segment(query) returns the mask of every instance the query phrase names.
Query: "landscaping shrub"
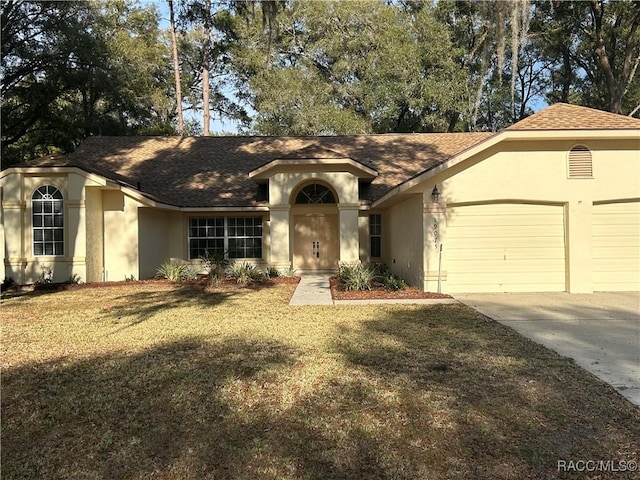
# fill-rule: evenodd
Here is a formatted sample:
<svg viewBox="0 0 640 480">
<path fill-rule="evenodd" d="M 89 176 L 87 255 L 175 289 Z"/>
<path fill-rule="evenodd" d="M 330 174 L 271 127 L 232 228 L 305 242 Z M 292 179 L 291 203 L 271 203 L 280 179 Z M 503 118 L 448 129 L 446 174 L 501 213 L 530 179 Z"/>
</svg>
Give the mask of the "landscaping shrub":
<svg viewBox="0 0 640 480">
<path fill-rule="evenodd" d="M 223 252 L 210 252 L 207 250 L 204 255 L 200 257 L 200 259 L 206 271 L 210 285 L 214 285 L 224 278 L 225 273 L 230 263 Z"/>
<path fill-rule="evenodd" d="M 181 282 L 187 280 L 192 280 L 196 278 L 196 271 L 189 265 L 172 261 L 166 261 L 160 265 L 157 270 L 157 276 L 175 282 Z"/>
<path fill-rule="evenodd" d="M 372 266 L 365 266 L 361 263 L 357 263 L 353 264 L 340 264 L 338 275 L 343 285 L 346 290 L 371 290 L 372 287 L 378 276 L 376 268 Z"/>
<path fill-rule="evenodd" d="M 35 282 L 36 285 L 46 285 L 52 283 L 53 275 L 53 268 L 43 264 L 40 265 L 42 271 L 39 277 Z"/>
<path fill-rule="evenodd" d="M 281 275 L 285 277 L 290 278 L 294 277 L 296 275 L 297 269 L 295 269 L 291 264 L 285 271 L 281 272 Z"/>
<path fill-rule="evenodd" d="M 246 262 L 233 262 L 227 270 L 228 276 L 236 280 L 237 284 L 249 284 L 261 279 L 263 275 L 262 274 L 257 266 Z"/>
<path fill-rule="evenodd" d="M 276 268 L 271 266 L 270 267 L 266 267 L 263 272 L 263 276 L 267 279 L 277 278 L 281 276 L 281 275 L 280 271 Z"/>
<path fill-rule="evenodd" d="M 386 289 L 395 291 L 400 290 L 405 290 L 407 286 L 406 282 L 393 274 L 390 270 L 387 265 L 383 264 L 377 264 L 376 267 L 377 275 L 377 279 L 378 283 Z"/>
<path fill-rule="evenodd" d="M 74 273 L 75 274 L 71 275 L 65 283 L 68 284 L 78 284 L 82 283 L 81 281 L 81 277 L 78 275 Z"/>
<path fill-rule="evenodd" d="M 388 273 L 381 277 L 381 282 L 387 290 L 404 290 L 408 287 L 405 281 L 388 272 Z"/>
</svg>

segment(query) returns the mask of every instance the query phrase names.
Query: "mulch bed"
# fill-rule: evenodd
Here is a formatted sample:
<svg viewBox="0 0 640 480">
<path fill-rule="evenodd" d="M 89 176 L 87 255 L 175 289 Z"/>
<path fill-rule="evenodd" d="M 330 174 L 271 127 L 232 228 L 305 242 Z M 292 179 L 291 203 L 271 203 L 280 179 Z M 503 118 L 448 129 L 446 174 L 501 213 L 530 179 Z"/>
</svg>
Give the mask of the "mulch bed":
<svg viewBox="0 0 640 480">
<path fill-rule="evenodd" d="M 331 277 L 330 282 L 331 292 L 333 300 L 358 300 L 381 299 L 439 299 L 452 298 L 450 295 L 431 292 L 423 292 L 417 288 L 410 286 L 403 290 L 389 290 L 379 285 L 373 286 L 371 290 L 358 291 L 354 290 L 345 290 L 343 285 L 338 277 Z"/>
<path fill-rule="evenodd" d="M 208 287 L 208 280 L 206 275 L 201 275 L 195 280 L 180 282 L 174 282 L 164 279 L 155 279 L 131 281 L 114 281 L 76 284 L 72 283 L 57 283 L 39 284 L 20 286 L 13 286 L 7 289 L 7 291 L 59 291 L 124 286 L 129 285 L 133 286 L 140 285 L 155 285 L 170 284 L 188 286 Z M 222 288 L 242 286 L 248 288 L 260 288 L 278 285 L 297 284 L 301 278 L 298 277 L 278 277 L 270 279 L 257 281 L 250 284 L 239 284 L 233 279 L 225 279 L 220 281 L 216 286 Z"/>
</svg>

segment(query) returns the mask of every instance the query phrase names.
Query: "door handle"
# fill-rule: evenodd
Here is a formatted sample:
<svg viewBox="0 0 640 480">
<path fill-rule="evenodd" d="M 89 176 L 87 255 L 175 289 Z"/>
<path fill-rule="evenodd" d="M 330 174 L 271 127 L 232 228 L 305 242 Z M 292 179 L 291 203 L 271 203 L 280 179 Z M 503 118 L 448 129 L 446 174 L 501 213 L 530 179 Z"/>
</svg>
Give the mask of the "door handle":
<svg viewBox="0 0 640 480">
<path fill-rule="evenodd" d="M 320 257 L 320 244 L 321 243 L 317 242 L 316 241 L 317 247 L 316 257 L 319 259 Z"/>
</svg>

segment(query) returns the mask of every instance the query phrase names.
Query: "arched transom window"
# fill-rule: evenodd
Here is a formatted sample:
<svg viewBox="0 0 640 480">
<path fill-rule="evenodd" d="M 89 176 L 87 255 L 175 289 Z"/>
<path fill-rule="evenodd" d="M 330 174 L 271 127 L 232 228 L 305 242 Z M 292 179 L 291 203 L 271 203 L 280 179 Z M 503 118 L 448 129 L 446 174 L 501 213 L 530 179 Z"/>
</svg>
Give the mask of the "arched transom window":
<svg viewBox="0 0 640 480">
<path fill-rule="evenodd" d="M 34 255 L 60 256 L 64 254 L 64 231 L 63 208 L 63 197 L 61 192 L 56 188 L 50 185 L 46 185 L 38 188 L 34 193 L 32 197 L 32 217 L 33 239 L 33 251 Z"/>
<path fill-rule="evenodd" d="M 314 183 L 303 188 L 297 195 L 295 203 L 298 204 L 336 204 L 335 196 L 329 188 L 323 185 Z"/>
</svg>

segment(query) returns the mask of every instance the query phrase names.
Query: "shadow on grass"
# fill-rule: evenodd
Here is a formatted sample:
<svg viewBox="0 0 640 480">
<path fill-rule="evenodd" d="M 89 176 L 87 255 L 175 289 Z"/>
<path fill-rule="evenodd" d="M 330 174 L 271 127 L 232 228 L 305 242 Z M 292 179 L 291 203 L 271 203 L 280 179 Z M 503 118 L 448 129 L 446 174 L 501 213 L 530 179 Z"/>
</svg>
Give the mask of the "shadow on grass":
<svg viewBox="0 0 640 480">
<path fill-rule="evenodd" d="M 154 347 L 135 355 L 98 357 L 71 363 L 64 361 L 39 364 L 9 370 L 3 375 L 2 418 L 2 478 L 125 478 L 147 477 L 157 471 L 169 472 L 177 459 L 181 459 L 183 468 L 189 470 L 189 462 L 205 453 L 206 462 L 189 471 L 196 477 L 200 468 L 223 472 L 236 461 L 250 439 L 235 420 L 221 393 L 222 386 L 236 379 L 248 379 L 263 371 L 292 363 L 295 353 L 276 342 L 233 339 L 213 344 L 191 339 Z M 182 472 L 176 471 L 169 478 L 183 478 Z"/>
<path fill-rule="evenodd" d="M 450 428 L 441 429 L 437 436 L 439 442 L 448 443 L 457 456 L 442 459 L 449 475 L 462 478 L 555 478 L 563 476 L 557 471 L 557 460 L 638 460 L 640 444 L 640 411 L 610 387 L 579 367 L 570 359 L 562 357 L 492 320 L 461 307 L 439 306 L 414 310 L 365 322 L 359 336 L 343 332 L 336 344 L 337 351 L 342 352 L 351 364 L 392 382 L 403 377 L 426 395 L 442 399 L 441 408 L 432 415 L 442 415 Z M 602 473 L 602 478 L 634 478 L 635 472 Z"/>
<path fill-rule="evenodd" d="M 559 475 L 556 462 L 561 459 L 636 460 L 640 445 L 640 411 L 609 388 L 568 361 L 462 306 L 370 309 L 374 317 L 359 324 L 336 323 L 335 343 L 329 351 L 315 345 L 302 352 L 289 347 L 285 340 L 236 338 L 211 342 L 190 338 L 154 347 L 138 353 L 40 363 L 7 369 L 3 376 L 2 455 L 3 478 L 73 478 L 348 479 L 444 479 L 583 478 Z M 632 474 L 599 472 L 602 478 L 633 478 Z M 354 310 L 330 309 L 338 317 Z"/>
</svg>

